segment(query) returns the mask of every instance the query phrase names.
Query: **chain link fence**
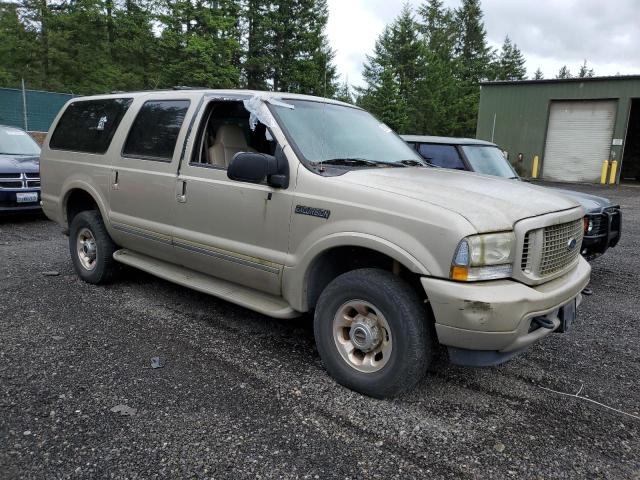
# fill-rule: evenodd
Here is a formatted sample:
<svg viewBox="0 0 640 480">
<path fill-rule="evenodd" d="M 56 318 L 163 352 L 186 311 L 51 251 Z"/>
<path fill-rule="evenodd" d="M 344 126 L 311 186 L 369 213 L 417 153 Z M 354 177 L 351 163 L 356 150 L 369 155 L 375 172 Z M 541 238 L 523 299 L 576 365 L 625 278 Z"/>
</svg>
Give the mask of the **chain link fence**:
<svg viewBox="0 0 640 480">
<path fill-rule="evenodd" d="M 61 108 L 69 99 L 74 98 L 72 94 L 59 93 L 24 89 L 0 88 L 0 125 L 7 125 L 21 128 L 28 131 L 40 144 L 55 117 Z"/>
</svg>

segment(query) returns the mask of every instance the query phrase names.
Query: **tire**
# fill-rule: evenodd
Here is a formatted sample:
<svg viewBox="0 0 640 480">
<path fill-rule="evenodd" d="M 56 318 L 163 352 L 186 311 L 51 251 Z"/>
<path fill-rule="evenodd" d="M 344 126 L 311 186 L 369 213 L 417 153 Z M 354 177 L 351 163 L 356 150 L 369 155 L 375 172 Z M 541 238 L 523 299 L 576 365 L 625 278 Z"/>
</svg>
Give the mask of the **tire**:
<svg viewBox="0 0 640 480">
<path fill-rule="evenodd" d="M 341 385 L 369 396 L 379 398 L 393 397 L 412 388 L 424 377 L 433 355 L 433 338 L 429 331 L 426 310 L 416 292 L 403 280 L 386 271 L 377 269 L 358 269 L 339 276 L 330 283 L 322 293 L 316 306 L 314 321 L 314 331 L 317 347 L 325 369 Z M 350 356 L 347 352 L 359 344 L 364 346 L 365 352 L 355 348 Z M 379 344 L 367 342 L 371 338 L 378 339 Z"/>
<path fill-rule="evenodd" d="M 119 267 L 113 258 L 113 254 L 118 248 L 109 235 L 99 212 L 92 210 L 79 212 L 72 220 L 69 233 L 69 246 L 72 262 L 77 275 L 84 281 L 93 284 L 100 284 L 107 283 L 113 280 Z M 92 251 L 91 244 L 96 245 Z"/>
</svg>

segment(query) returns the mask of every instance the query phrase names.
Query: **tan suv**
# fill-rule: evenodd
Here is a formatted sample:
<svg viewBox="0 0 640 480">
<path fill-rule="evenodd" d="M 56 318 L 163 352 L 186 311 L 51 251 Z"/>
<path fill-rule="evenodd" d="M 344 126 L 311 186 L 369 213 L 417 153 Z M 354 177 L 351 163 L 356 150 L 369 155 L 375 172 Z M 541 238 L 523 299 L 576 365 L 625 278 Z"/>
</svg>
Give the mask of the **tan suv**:
<svg viewBox="0 0 640 480">
<path fill-rule="evenodd" d="M 589 281 L 590 267 L 580 255 L 584 212 L 574 201 L 534 186 L 470 173 L 431 168 L 391 130 L 362 109 L 331 100 L 291 94 L 244 91 L 176 90 L 117 94 L 72 99 L 57 116 L 45 142 L 41 162 L 43 208 L 46 214 L 67 230 L 74 269 L 83 280 L 96 284 L 111 280 L 119 262 L 274 317 L 294 317 L 313 310 L 316 343 L 325 368 L 340 384 L 375 397 L 393 396 L 414 386 L 424 375 L 437 343 L 447 346 L 451 362 L 481 367 L 502 363 L 554 331 L 565 331 L 574 319 L 581 291 Z"/>
</svg>

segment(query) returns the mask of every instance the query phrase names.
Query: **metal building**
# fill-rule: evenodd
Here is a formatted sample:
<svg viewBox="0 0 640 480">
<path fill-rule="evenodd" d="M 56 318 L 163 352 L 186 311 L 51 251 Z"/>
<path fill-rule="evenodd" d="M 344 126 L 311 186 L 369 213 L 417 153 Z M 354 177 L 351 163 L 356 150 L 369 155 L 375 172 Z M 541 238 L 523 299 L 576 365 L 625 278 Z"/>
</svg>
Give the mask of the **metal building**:
<svg viewBox="0 0 640 480">
<path fill-rule="evenodd" d="M 480 102 L 476 135 L 478 139 L 493 141 L 507 151 L 510 160 L 524 176 L 531 176 L 535 156 L 539 157 L 539 177 L 547 180 L 569 182 L 600 182 L 604 160 L 609 161 L 607 173 L 612 174 L 614 159 L 616 164 L 612 180 L 640 180 L 640 76 L 627 76 L 518 81 L 508 82 L 486 82 L 481 85 Z M 517 160 L 521 153 L 523 161 Z"/>
</svg>

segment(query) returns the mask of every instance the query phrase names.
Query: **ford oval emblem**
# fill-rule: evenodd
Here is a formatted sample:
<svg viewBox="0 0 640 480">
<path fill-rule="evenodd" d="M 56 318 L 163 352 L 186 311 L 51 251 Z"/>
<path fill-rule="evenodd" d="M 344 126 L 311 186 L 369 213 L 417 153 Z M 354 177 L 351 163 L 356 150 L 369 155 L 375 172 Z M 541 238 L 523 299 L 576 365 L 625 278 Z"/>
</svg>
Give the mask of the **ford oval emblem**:
<svg viewBox="0 0 640 480">
<path fill-rule="evenodd" d="M 571 238 L 567 243 L 567 246 L 568 250 L 572 250 L 576 247 L 577 243 L 576 239 L 575 238 Z"/>
</svg>

